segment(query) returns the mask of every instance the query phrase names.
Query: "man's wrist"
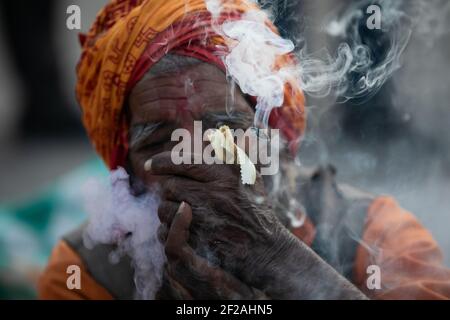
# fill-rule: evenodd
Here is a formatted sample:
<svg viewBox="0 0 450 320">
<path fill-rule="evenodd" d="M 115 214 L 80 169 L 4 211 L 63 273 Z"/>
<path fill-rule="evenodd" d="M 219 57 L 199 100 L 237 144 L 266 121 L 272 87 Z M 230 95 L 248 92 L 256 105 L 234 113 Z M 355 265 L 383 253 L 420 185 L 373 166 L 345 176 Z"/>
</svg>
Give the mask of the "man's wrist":
<svg viewBox="0 0 450 320">
<path fill-rule="evenodd" d="M 266 236 L 265 239 L 255 245 L 254 248 L 250 248 L 250 252 L 247 259 L 243 264 L 243 269 L 242 273 L 246 282 L 259 289 L 266 292 L 268 288 L 271 288 L 280 284 L 280 277 L 286 264 L 286 257 L 298 250 L 299 241 L 293 238 L 287 229 L 280 225 L 275 229 L 277 230 Z"/>
<path fill-rule="evenodd" d="M 275 299 L 367 299 L 358 289 L 323 260 L 305 244 L 295 237 L 286 229 L 282 229 L 269 238 L 265 250 L 262 245 L 259 250 L 255 250 L 256 256 L 252 255 L 253 259 L 247 263 L 245 272 L 247 279 L 245 279 L 248 283 L 264 292 L 269 296 Z"/>
</svg>

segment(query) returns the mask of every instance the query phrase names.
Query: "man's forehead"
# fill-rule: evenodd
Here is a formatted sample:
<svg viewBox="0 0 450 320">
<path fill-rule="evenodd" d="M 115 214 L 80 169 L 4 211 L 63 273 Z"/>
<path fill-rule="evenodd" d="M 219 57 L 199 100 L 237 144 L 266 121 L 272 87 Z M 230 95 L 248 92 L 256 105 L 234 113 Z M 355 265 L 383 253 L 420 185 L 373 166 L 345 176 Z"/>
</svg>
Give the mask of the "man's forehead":
<svg viewBox="0 0 450 320">
<path fill-rule="evenodd" d="M 130 107 L 132 115 L 132 122 L 135 123 L 165 121 L 176 121 L 178 118 L 186 113 L 190 113 L 194 119 L 200 119 L 206 114 L 224 111 L 231 107 L 237 111 L 253 113 L 252 109 L 246 101 L 237 87 L 227 82 L 225 74 L 215 66 L 205 63 L 200 63 L 193 66 L 183 67 L 164 74 L 149 75 L 139 82 L 132 91 L 130 97 Z"/>
</svg>

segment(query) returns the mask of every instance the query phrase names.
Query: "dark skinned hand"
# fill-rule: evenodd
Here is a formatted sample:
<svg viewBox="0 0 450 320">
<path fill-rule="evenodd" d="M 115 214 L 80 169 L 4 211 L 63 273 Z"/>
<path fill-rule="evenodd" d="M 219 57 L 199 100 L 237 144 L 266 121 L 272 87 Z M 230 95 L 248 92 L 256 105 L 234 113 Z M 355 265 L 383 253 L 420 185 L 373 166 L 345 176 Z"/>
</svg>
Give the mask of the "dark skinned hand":
<svg viewBox="0 0 450 320">
<path fill-rule="evenodd" d="M 240 281 L 229 273 L 220 268 L 213 266 L 205 259 L 196 254 L 193 249 L 189 246 L 188 241 L 190 233 L 189 229 L 192 219 L 192 210 L 188 203 L 182 202 L 175 215 L 171 224 L 165 245 L 165 250 L 168 262 L 165 269 L 163 286 L 159 292 L 158 298 L 163 299 L 182 299 L 186 300 L 195 299 L 216 299 L 229 300 L 244 299 L 248 300 L 257 299 L 267 299 L 267 297 L 260 291 L 250 287 Z"/>
<path fill-rule="evenodd" d="M 162 223 L 160 234 L 162 239 L 167 239 L 166 247 L 169 262 L 166 278 L 172 288 L 177 288 L 181 298 L 195 297 L 210 298 L 214 297 L 231 299 L 244 296 L 248 299 L 261 296 L 255 288 L 272 298 L 287 299 L 365 299 L 364 295 L 303 243 L 294 237 L 279 221 L 271 209 L 264 195 L 264 186 L 261 176 L 257 177 L 255 185 L 242 185 L 238 165 L 194 165 L 188 164 L 174 165 L 170 157 L 170 151 L 153 156 L 148 174 L 160 177 L 162 202 L 158 210 L 158 214 Z M 184 217 L 184 228 L 171 229 L 175 221 Z M 181 211 L 188 210 L 188 213 L 176 214 L 181 202 L 189 204 Z M 181 237 L 183 242 L 177 242 L 176 237 Z"/>
<path fill-rule="evenodd" d="M 245 281 L 247 275 L 251 274 L 250 266 L 258 261 L 261 255 L 267 255 L 279 240 L 282 233 L 288 233 L 275 216 L 265 198 L 262 177 L 258 176 L 255 185 L 248 186 L 241 183 L 238 165 L 194 165 L 186 164 L 176 165 L 172 163 L 169 151 L 152 156 L 151 168 L 147 173 L 151 175 L 165 177 L 160 179 L 162 200 L 158 212 L 160 219 L 163 224 L 160 234 L 163 241 L 167 238 L 167 234 L 180 203 L 185 202 L 192 206 L 193 215 L 189 243 L 196 253 L 213 265 L 221 268 Z"/>
</svg>

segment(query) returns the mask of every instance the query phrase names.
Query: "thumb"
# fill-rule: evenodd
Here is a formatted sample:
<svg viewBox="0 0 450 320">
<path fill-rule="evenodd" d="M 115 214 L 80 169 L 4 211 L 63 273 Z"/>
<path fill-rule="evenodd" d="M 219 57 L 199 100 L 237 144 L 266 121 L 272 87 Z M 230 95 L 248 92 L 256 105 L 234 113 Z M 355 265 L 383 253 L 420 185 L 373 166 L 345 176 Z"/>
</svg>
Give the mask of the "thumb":
<svg viewBox="0 0 450 320">
<path fill-rule="evenodd" d="M 189 237 L 189 229 L 192 219 L 192 210 L 189 204 L 183 201 L 180 205 L 173 219 L 172 224 L 170 228 L 166 243 L 166 250 L 170 252 L 174 251 L 174 252 L 187 245 Z"/>
</svg>

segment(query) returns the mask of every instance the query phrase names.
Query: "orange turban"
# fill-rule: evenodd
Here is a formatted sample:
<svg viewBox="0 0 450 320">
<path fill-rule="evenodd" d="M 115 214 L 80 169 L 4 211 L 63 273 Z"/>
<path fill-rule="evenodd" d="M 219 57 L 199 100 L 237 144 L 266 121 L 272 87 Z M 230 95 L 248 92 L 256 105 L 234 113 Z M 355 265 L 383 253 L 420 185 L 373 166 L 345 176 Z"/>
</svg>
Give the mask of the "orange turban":
<svg viewBox="0 0 450 320">
<path fill-rule="evenodd" d="M 148 70 L 168 52 L 193 57 L 215 65 L 225 71 L 222 58 L 228 52 L 223 38 L 214 32 L 211 22 L 212 16 L 206 8 L 204 0 L 114 0 L 101 10 L 87 35 L 81 35 L 82 53 L 77 69 L 78 79 L 76 93 L 83 112 L 83 123 L 96 150 L 110 168 L 125 165 L 128 148 L 128 121 L 125 110 L 127 95 L 133 87 Z M 282 107 L 273 109 L 268 123 L 274 128 L 278 128 L 291 144 L 291 149 L 295 149 L 300 137 L 304 133 L 305 123 L 304 98 L 301 90 L 295 80 L 285 84 L 284 103 Z M 217 22 L 236 20 L 247 11 L 257 9 L 256 5 L 243 0 L 229 0 L 223 2 L 223 9 Z M 279 56 L 275 68 L 293 64 L 294 60 L 290 55 Z M 267 24 L 274 32 L 276 28 L 267 20 Z"/>
</svg>

